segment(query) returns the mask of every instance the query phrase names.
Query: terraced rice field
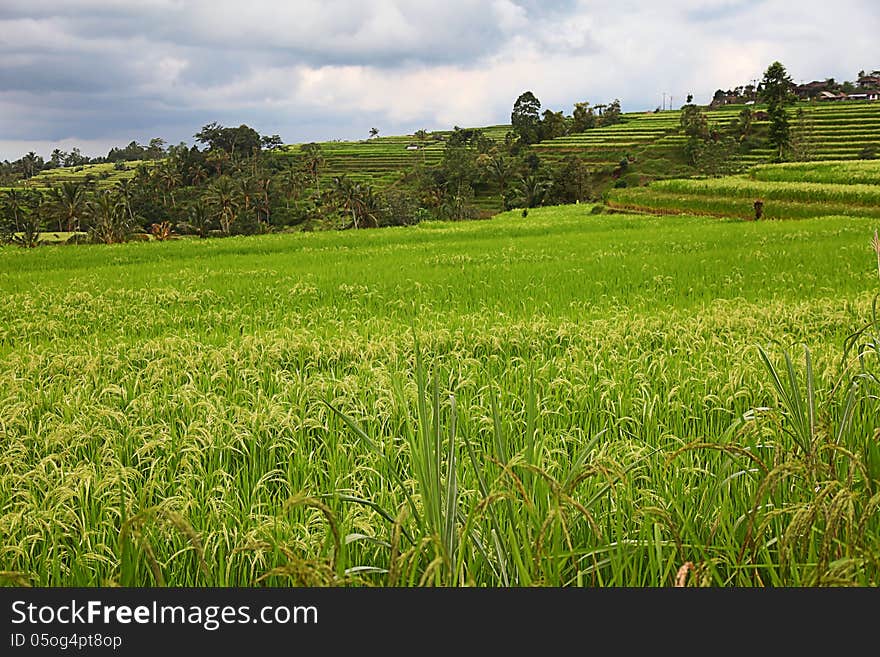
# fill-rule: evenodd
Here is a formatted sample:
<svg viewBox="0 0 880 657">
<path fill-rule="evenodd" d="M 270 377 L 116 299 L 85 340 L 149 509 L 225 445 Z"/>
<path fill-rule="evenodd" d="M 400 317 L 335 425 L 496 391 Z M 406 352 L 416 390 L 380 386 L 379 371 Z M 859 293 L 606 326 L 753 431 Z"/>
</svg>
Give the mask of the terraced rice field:
<svg viewBox="0 0 880 657">
<path fill-rule="evenodd" d="M 712 179 L 685 179 L 657 181 L 647 187 L 609 190 L 608 203 L 614 208 L 664 213 L 682 213 L 705 214 L 746 219 L 754 218 L 754 201 L 763 200 L 763 217 L 769 219 L 789 219 L 839 215 L 880 218 L 880 163 L 873 161 L 830 161 L 826 162 L 756 166 L 748 174 Z"/>
<path fill-rule="evenodd" d="M 552 162 L 568 155 L 574 154 L 595 165 L 615 165 L 624 157 L 650 153 L 654 156 L 668 155 L 685 144 L 686 138 L 680 134 L 679 111 L 623 114 L 621 124 L 543 142 L 535 147 L 538 153 Z M 815 103 L 799 105 L 806 113 L 812 127 L 809 142 L 813 159 L 856 159 L 867 146 L 880 146 L 880 102 L 855 102 L 850 103 Z M 736 118 L 744 106 L 731 106 L 707 112 L 709 122 L 723 127 Z M 767 162 L 774 156 L 771 147 L 756 148 L 741 156 L 741 161 L 747 165 Z M 793 120 L 798 107 L 789 110 Z M 756 121 L 755 126 L 767 125 L 765 121 Z"/>
<path fill-rule="evenodd" d="M 845 337 L 864 325 L 880 283 L 868 242 L 876 221 L 858 217 L 749 224 L 698 217 L 595 215 L 584 205 L 505 214 L 490 220 L 359 232 L 282 234 L 213 240 L 0 250 L 0 577 L 4 582 L 52 585 L 541 585 L 600 586 L 880 584 L 878 389 L 866 375 L 849 388 L 860 362 L 842 360 Z M 874 363 L 877 341 L 863 335 L 864 365 Z M 780 376 L 779 387 L 757 349 L 762 345 Z M 782 350 L 792 350 L 791 381 Z"/>
<path fill-rule="evenodd" d="M 321 142 L 321 153 L 324 161 L 321 173 L 322 182 L 329 182 L 335 177 L 346 175 L 353 180 L 380 186 L 384 188 L 398 182 L 402 174 L 420 165 L 431 166 L 438 164 L 442 158 L 445 146 L 442 141 L 430 140 L 422 142 L 411 136 L 394 136 L 392 137 L 381 137 L 355 142 Z M 300 155 L 302 144 L 296 144 L 286 148 L 284 153 L 294 157 Z M 408 146 L 418 150 L 407 150 Z"/>
<path fill-rule="evenodd" d="M 112 187 L 116 181 L 133 178 L 139 165 L 153 166 L 156 161 L 126 161 L 124 170 L 117 170 L 113 163 L 90 164 L 74 167 L 64 167 L 42 171 L 27 181 L 30 187 L 43 189 L 58 186 L 65 182 L 71 182 L 80 183 L 93 180 L 96 188 L 103 189 Z"/>
</svg>

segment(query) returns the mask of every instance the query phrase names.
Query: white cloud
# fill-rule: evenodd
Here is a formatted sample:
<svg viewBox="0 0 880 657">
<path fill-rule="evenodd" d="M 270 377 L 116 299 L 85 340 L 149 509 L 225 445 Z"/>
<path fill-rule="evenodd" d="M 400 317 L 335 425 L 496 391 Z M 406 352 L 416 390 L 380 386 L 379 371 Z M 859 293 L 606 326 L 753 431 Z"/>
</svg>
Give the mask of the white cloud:
<svg viewBox="0 0 880 657">
<path fill-rule="evenodd" d="M 145 140 L 163 130 L 170 142 L 189 138 L 203 124 L 216 119 L 232 123 L 245 122 L 291 141 L 358 136 L 374 124 L 384 133 L 506 122 L 515 97 L 530 88 L 546 106 L 570 112 L 575 101 L 603 102 L 619 97 L 625 110 L 654 109 L 665 91 L 681 103 L 688 92 L 705 103 L 716 88 L 735 86 L 759 77 L 770 61 L 781 60 L 796 80 L 830 77 L 850 80 L 859 69 L 879 67 L 875 36 L 880 30 L 880 10 L 869 0 L 801 1 L 795 10 L 787 0 L 691 0 L 548 3 L 506 0 L 449 0 L 443 3 L 385 0 L 346 2 L 241 0 L 131 2 L 3 0 L 0 21 L 0 157 L 17 157 L 28 143 L 47 147 L 47 135 L 101 147 L 119 134 Z"/>
</svg>

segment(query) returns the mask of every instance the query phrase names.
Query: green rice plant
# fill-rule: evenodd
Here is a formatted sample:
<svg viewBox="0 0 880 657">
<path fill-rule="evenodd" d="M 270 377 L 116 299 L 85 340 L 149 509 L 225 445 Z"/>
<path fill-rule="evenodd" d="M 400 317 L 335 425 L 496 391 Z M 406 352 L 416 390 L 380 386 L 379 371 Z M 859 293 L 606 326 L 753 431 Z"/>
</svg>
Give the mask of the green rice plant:
<svg viewBox="0 0 880 657">
<path fill-rule="evenodd" d="M 873 250 L 877 258 L 878 273 L 878 277 L 880 277 L 880 237 L 878 237 L 878 231 L 875 229 L 873 238 L 871 244 Z"/>
<path fill-rule="evenodd" d="M 861 184 L 874 185 L 880 183 L 880 162 L 874 161 L 832 161 L 830 162 L 811 162 L 768 165 L 763 165 L 752 168 L 749 172 L 749 177 L 757 180 L 771 182 L 806 182 L 847 185 L 852 184 Z"/>
<path fill-rule="evenodd" d="M 480 568 L 487 568 L 493 585 L 530 585 L 562 580 L 566 562 L 570 562 L 579 549 L 571 542 L 572 523 L 586 523 L 597 538 L 602 534 L 590 509 L 604 498 L 624 473 L 619 466 L 590 461 L 602 432 L 584 445 L 562 480 L 555 478 L 542 467 L 542 442 L 536 428 L 537 414 L 533 381 L 527 402 L 524 441 L 512 441 L 503 427 L 495 397 L 491 396 L 492 438 L 490 451 L 482 455 L 475 439 L 465 430 L 464 443 L 472 470 L 469 477 L 461 468 L 456 430 L 458 412 L 453 394 L 449 398 L 447 436 L 443 437 L 443 411 L 438 377 L 428 384 L 425 366 L 416 342 L 415 367 L 417 398 L 414 425 L 407 434 L 409 462 L 402 472 L 395 460 L 386 460 L 387 470 L 401 496 L 388 541 L 381 543 L 390 551 L 388 566 L 360 565 L 350 568 L 348 573 L 387 573 L 390 584 L 409 583 L 445 585 L 473 582 Z M 329 403 L 329 407 L 376 455 L 384 452 L 356 421 Z M 608 480 L 584 502 L 576 500 L 576 489 L 587 479 L 600 474 Z M 393 514 L 369 500 L 341 497 L 345 501 L 372 507 L 390 522 Z M 476 481 L 477 489 L 461 494 L 460 481 Z M 407 550 L 399 549 L 401 535 L 411 545 Z M 413 520 L 409 531 L 403 522 L 407 515 Z M 410 475 L 415 481 L 414 491 L 409 490 Z M 638 467 L 643 459 L 637 459 L 628 470 Z"/>
<path fill-rule="evenodd" d="M 687 586 L 748 586 L 875 582 L 876 528 L 866 503 L 877 491 L 876 326 L 845 342 L 870 310 L 877 283 L 864 243 L 876 219 L 845 216 L 789 222 L 727 222 L 703 217 L 597 214 L 583 204 L 508 213 L 483 222 L 437 223 L 354 234 L 310 233 L 94 246 L 0 250 L 0 536 L 0 572 L 8 585 L 327 586 L 417 585 L 674 586 L 685 563 Z M 788 411 L 776 410 L 779 395 L 753 344 L 809 344 L 815 411 L 809 464 Z M 792 359 L 803 409 L 808 409 L 803 365 Z M 786 391 L 791 388 L 784 360 L 767 352 Z M 847 412 L 851 418 L 839 444 L 858 458 L 844 457 L 834 439 Z M 853 379 L 858 383 L 850 412 L 845 405 Z M 841 368 L 840 344 L 852 344 Z"/>
</svg>

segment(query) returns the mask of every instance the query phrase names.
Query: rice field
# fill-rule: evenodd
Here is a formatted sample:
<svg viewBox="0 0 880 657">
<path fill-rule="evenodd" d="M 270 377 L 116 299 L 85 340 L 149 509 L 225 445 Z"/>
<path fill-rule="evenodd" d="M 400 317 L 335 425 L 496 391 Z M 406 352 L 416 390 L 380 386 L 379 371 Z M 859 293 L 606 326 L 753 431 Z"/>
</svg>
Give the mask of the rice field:
<svg viewBox="0 0 880 657">
<path fill-rule="evenodd" d="M 123 162 L 124 169 L 116 169 L 113 163 L 88 164 L 72 167 L 60 167 L 39 172 L 28 181 L 27 186 L 42 189 L 46 189 L 60 185 L 65 182 L 82 183 L 92 181 L 98 189 L 108 189 L 118 182 L 134 177 L 139 166 L 144 165 L 150 167 L 155 165 L 155 160 L 136 161 Z"/>
<path fill-rule="evenodd" d="M 859 336 L 865 369 L 843 355 L 847 337 L 867 323 L 880 282 L 869 242 L 877 221 L 860 217 L 748 224 L 697 217 L 595 215 L 584 205 L 503 214 L 491 220 L 360 232 L 283 234 L 217 240 L 0 250 L 0 579 L 11 585 L 260 586 L 304 585 L 649 586 L 877 585 L 880 581 L 879 458 L 875 331 Z"/>
<path fill-rule="evenodd" d="M 826 216 L 854 216 L 880 218 L 880 188 L 876 183 L 880 174 L 880 167 L 876 161 L 830 161 L 820 162 L 758 165 L 742 175 L 708 179 L 673 179 L 653 182 L 647 187 L 609 190 L 608 204 L 619 209 L 666 213 L 692 213 L 744 219 L 754 219 L 754 201 L 763 201 L 763 219 L 798 219 Z"/>
<path fill-rule="evenodd" d="M 750 170 L 749 177 L 756 180 L 774 182 L 802 182 L 847 185 L 880 185 L 880 160 L 856 162 L 849 161 L 805 162 L 757 166 Z"/>
<path fill-rule="evenodd" d="M 536 152 L 550 163 L 574 153 L 596 166 L 617 164 L 623 157 L 630 156 L 638 161 L 647 157 L 661 157 L 675 159 L 687 138 L 680 133 L 679 110 L 623 114 L 621 124 L 596 129 L 543 142 L 535 146 Z M 794 122 L 797 109 L 803 109 L 811 125 L 809 143 L 813 160 L 857 160 L 865 148 L 880 146 L 880 102 L 826 103 L 800 103 L 789 110 Z M 725 127 L 736 118 L 744 106 L 737 105 L 706 111 L 709 124 Z M 740 159 L 747 164 L 760 164 L 769 162 L 775 153 L 768 145 L 745 154 Z M 755 127 L 766 126 L 768 121 L 754 121 Z M 753 106 L 753 110 L 762 110 L 762 106 Z"/>
</svg>

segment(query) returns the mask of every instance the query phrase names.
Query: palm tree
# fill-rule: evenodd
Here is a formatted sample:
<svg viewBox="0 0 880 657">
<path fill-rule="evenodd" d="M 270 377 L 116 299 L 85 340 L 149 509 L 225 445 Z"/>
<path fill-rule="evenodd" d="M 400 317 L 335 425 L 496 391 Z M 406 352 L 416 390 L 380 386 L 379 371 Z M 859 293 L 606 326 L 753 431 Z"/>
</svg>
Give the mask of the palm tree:
<svg viewBox="0 0 880 657">
<path fill-rule="evenodd" d="M 132 202 L 135 189 L 131 179 L 122 179 L 116 182 L 115 188 L 131 222 L 134 223 L 134 218 Z"/>
<path fill-rule="evenodd" d="M 93 240 L 107 244 L 120 243 L 126 241 L 131 234 L 132 224 L 127 215 L 124 204 L 114 192 L 108 190 L 97 195 L 95 199 L 88 204 L 92 218 L 93 226 L 91 233 Z"/>
<path fill-rule="evenodd" d="M 521 205 L 525 208 L 531 208 L 539 206 L 543 203 L 549 185 L 545 178 L 534 173 L 530 173 L 520 179 L 516 189 L 518 199 Z"/>
<path fill-rule="evenodd" d="M 202 166 L 198 165 L 193 165 L 189 170 L 189 176 L 193 186 L 197 187 L 202 183 L 208 178 L 208 172 Z"/>
<path fill-rule="evenodd" d="M 508 184 L 510 180 L 515 172 L 513 165 L 502 155 L 480 155 L 477 162 L 484 166 L 489 177 L 499 188 L 502 210 L 507 209 L 505 198 Z"/>
<path fill-rule="evenodd" d="M 163 189 L 163 197 L 166 190 L 170 196 L 172 208 L 176 207 L 174 191 L 182 182 L 181 177 L 177 170 L 171 166 L 163 166 L 159 173 L 159 180 Z"/>
<path fill-rule="evenodd" d="M 75 232 L 80 230 L 80 221 L 86 210 L 86 195 L 83 186 L 72 182 L 66 181 L 59 187 L 52 188 L 50 194 L 50 206 L 57 216 L 59 231 Z"/>
<path fill-rule="evenodd" d="M 291 200 L 298 200 L 300 194 L 305 184 L 303 173 L 293 166 L 289 166 L 281 175 L 281 189 L 286 201 L 286 210 L 290 209 Z"/>
<path fill-rule="evenodd" d="M 25 200 L 23 194 L 14 188 L 6 190 L 4 198 L 4 205 L 10 219 L 10 224 L 13 232 L 18 231 L 23 214 L 25 210 Z"/>
<path fill-rule="evenodd" d="M 50 158 L 50 161 L 57 167 L 63 166 L 63 162 L 66 154 L 62 151 L 57 148 L 52 151 Z"/>
<path fill-rule="evenodd" d="M 212 223 L 211 208 L 200 199 L 190 206 L 187 218 L 186 227 L 197 234 L 202 239 L 208 235 Z"/>
<path fill-rule="evenodd" d="M 360 191 L 358 183 L 352 181 L 345 175 L 333 178 L 333 185 L 332 192 L 339 206 L 340 210 L 351 215 L 353 228 L 358 228 L 358 215 L 357 208 Z"/>
<path fill-rule="evenodd" d="M 268 225 L 270 222 L 271 204 L 269 191 L 272 180 L 269 176 L 257 179 L 257 194 L 255 198 L 255 206 L 257 210 L 258 220 L 263 222 Z"/>
<path fill-rule="evenodd" d="M 213 209 L 218 220 L 223 234 L 227 236 L 231 234 L 232 227 L 235 221 L 238 208 L 235 191 L 232 182 L 228 176 L 221 176 L 209 188 L 207 195 L 207 203 Z"/>
<path fill-rule="evenodd" d="M 320 171 L 324 164 L 325 160 L 322 154 L 320 145 L 316 143 L 311 143 L 302 146 L 302 152 L 305 158 L 304 164 L 307 171 L 312 177 L 317 189 L 317 196 L 320 197 Z"/>
<path fill-rule="evenodd" d="M 246 175 L 240 175 L 235 178 L 235 180 L 237 191 L 243 205 L 243 212 L 246 217 L 249 214 L 252 200 L 254 196 L 254 183 L 252 178 Z"/>
<path fill-rule="evenodd" d="M 334 187 L 333 193 L 336 198 L 341 210 L 351 215 L 352 222 L 351 226 L 356 229 L 367 227 L 379 227 L 378 219 L 381 211 L 379 198 L 371 186 L 353 182 L 344 175 L 333 179 Z"/>
<path fill-rule="evenodd" d="M 12 188 L 6 192 L 4 203 L 7 215 L 11 221 L 3 228 L 4 238 L 23 247 L 32 248 L 38 246 L 44 210 L 43 197 L 39 192 L 20 193 Z"/>
<path fill-rule="evenodd" d="M 358 210 L 360 214 L 361 223 L 362 227 L 378 227 L 381 213 L 381 197 L 376 194 L 372 186 L 368 184 L 360 187 L 359 205 Z"/>
<path fill-rule="evenodd" d="M 369 132 L 370 138 L 378 137 L 379 133 L 379 131 L 377 128 L 373 127 L 374 128 L 371 128 Z"/>
<path fill-rule="evenodd" d="M 35 152 L 31 151 L 21 158 L 23 169 L 25 179 L 29 179 L 34 176 L 39 162 L 39 158 Z"/>
</svg>

